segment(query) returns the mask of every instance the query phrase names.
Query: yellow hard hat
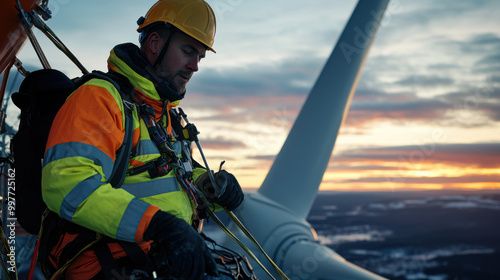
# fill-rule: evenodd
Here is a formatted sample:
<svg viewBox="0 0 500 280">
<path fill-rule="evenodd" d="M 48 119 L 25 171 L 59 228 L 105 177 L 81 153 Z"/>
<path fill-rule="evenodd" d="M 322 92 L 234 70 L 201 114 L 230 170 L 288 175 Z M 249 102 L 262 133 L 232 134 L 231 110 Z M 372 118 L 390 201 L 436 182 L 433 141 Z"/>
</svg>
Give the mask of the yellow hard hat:
<svg viewBox="0 0 500 280">
<path fill-rule="evenodd" d="M 215 52 L 212 48 L 214 41 L 216 26 L 216 22 L 215 15 L 211 7 L 203 0 L 160 0 L 153 5 L 147 13 L 145 17 L 141 17 L 138 22 L 139 26 L 137 30 L 138 32 L 142 32 L 146 27 L 154 23 L 160 22 L 169 23 L 206 46 L 210 50 Z"/>
</svg>

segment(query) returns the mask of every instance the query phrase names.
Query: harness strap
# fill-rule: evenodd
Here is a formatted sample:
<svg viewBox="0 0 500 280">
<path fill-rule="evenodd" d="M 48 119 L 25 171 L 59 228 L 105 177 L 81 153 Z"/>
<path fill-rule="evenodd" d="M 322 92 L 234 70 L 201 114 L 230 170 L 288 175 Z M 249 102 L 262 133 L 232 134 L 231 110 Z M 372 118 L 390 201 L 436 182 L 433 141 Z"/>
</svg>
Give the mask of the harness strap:
<svg viewBox="0 0 500 280">
<path fill-rule="evenodd" d="M 136 167 L 134 167 L 128 170 L 127 173 L 132 176 L 135 175 L 148 171 L 155 169 L 155 166 L 154 161 L 151 161 L 143 165 Z"/>
<path fill-rule="evenodd" d="M 148 260 L 145 253 L 137 243 L 127 242 L 119 240 L 118 242 L 126 252 L 127 256 L 131 261 L 133 264 L 137 266 L 137 268 L 141 268 L 146 271 L 149 272 L 153 271 L 152 270 L 152 266 L 150 262 Z"/>
<path fill-rule="evenodd" d="M 90 237 L 85 233 L 81 233 L 72 241 L 65 245 L 62 251 L 57 264 L 57 267 L 61 267 L 74 257 L 75 253 L 79 251 L 87 245 L 91 240 L 89 241 Z"/>
<path fill-rule="evenodd" d="M 126 173 L 129 162 L 128 159 L 131 152 L 133 139 L 132 140 L 133 130 L 133 122 L 131 114 L 132 113 L 126 112 L 125 117 L 125 123 L 126 125 L 125 130 L 125 134 L 123 143 L 119 150 L 118 155 L 115 160 L 119 164 L 115 164 L 113 168 L 112 174 L 109 181 L 112 186 L 116 188 L 122 185 L 126 176 Z M 125 110 L 130 110 L 129 108 Z"/>
<path fill-rule="evenodd" d="M 184 127 L 182 125 L 179 116 L 175 111 L 176 110 L 172 109 L 169 112 L 169 116 L 171 125 L 173 130 L 177 135 L 178 136 L 176 136 L 178 140 L 185 140 L 183 132 L 182 133 Z"/>
<path fill-rule="evenodd" d="M 114 279 L 114 274 L 117 273 L 120 275 L 120 270 L 117 263 L 113 257 L 109 248 L 107 242 L 99 242 L 94 248 L 95 253 L 101 267 L 101 270 L 104 275 L 106 279 Z"/>
</svg>

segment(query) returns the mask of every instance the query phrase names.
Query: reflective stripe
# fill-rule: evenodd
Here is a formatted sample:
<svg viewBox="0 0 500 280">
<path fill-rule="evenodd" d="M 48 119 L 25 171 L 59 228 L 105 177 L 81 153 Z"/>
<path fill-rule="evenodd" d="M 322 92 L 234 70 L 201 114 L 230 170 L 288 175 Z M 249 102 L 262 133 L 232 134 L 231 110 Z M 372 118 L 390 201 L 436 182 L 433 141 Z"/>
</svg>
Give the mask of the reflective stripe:
<svg viewBox="0 0 500 280">
<path fill-rule="evenodd" d="M 94 146 L 89 144 L 82 143 L 76 142 L 70 142 L 66 143 L 58 144 L 48 149 L 44 157 L 43 168 L 49 163 L 56 160 L 73 157 L 83 157 L 87 158 L 91 160 L 97 165 L 101 166 L 103 170 L 105 178 L 109 178 L 111 175 L 114 163 L 110 157 L 106 154 Z"/>
<path fill-rule="evenodd" d="M 136 148 L 136 156 L 146 155 L 155 154 L 159 154 L 159 151 L 153 141 L 148 139 L 149 140 L 140 140 L 137 145 Z"/>
<path fill-rule="evenodd" d="M 151 181 L 142 182 L 125 185 L 122 186 L 122 188 L 137 198 L 141 198 L 153 196 L 157 195 L 176 191 L 180 191 L 179 186 L 175 177 L 167 177 L 165 178 L 159 179 Z"/>
<path fill-rule="evenodd" d="M 76 211 L 78 206 L 90 196 L 93 192 L 104 183 L 101 182 L 102 176 L 97 174 L 81 182 L 74 187 L 65 197 L 61 205 L 60 211 L 60 215 L 64 218 L 68 220 L 72 221 L 72 218 Z"/>
<path fill-rule="evenodd" d="M 144 213 L 151 204 L 141 201 L 137 199 L 132 199 L 126 209 L 123 215 L 118 228 L 116 236 L 116 239 L 121 240 L 129 241 L 130 242 L 134 242 L 135 234 L 139 226 L 139 224 Z"/>
</svg>

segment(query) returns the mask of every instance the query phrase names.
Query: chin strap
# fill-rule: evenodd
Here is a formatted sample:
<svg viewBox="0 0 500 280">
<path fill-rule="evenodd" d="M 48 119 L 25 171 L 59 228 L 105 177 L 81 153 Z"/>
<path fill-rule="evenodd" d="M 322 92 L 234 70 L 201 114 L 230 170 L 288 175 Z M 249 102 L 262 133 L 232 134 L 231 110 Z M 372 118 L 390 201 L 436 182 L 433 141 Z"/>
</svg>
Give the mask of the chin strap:
<svg viewBox="0 0 500 280">
<path fill-rule="evenodd" d="M 162 49 L 154 64 L 153 65 L 154 68 L 157 69 L 159 65 L 162 61 L 170 44 L 172 38 L 176 30 L 176 28 L 172 28 L 172 25 L 168 24 L 166 24 L 166 28 L 170 31 L 167 40 Z"/>
</svg>

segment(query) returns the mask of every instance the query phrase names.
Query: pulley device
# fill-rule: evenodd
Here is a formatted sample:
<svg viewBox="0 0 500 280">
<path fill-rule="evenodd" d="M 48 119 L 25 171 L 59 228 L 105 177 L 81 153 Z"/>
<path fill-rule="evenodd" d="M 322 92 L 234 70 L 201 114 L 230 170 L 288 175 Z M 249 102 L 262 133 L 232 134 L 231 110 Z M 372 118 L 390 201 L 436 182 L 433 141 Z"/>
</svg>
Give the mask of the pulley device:
<svg viewBox="0 0 500 280">
<path fill-rule="evenodd" d="M 178 112 L 173 109 L 175 113 L 187 122 L 183 129 L 184 137 L 190 141 L 195 142 L 207 170 L 207 173 L 214 189 L 204 193 L 209 197 L 211 196 L 216 197 L 224 192 L 225 186 L 219 186 L 209 166 L 198 138 L 199 132 L 194 124 L 190 123 L 186 115 L 181 108 L 178 108 Z M 271 264 L 274 268 L 282 280 L 289 280 L 289 279 L 274 262 L 268 255 L 252 235 L 245 227 L 233 212 L 224 208 L 225 211 L 232 220 L 242 231 L 257 247 Z M 274 280 L 276 279 L 273 276 L 251 251 L 251 250 L 242 243 L 223 223 L 214 213 L 210 208 L 207 208 L 208 215 L 211 217 L 222 230 L 240 245 L 243 250 Z M 223 161 L 220 167 L 222 167 Z"/>
</svg>

